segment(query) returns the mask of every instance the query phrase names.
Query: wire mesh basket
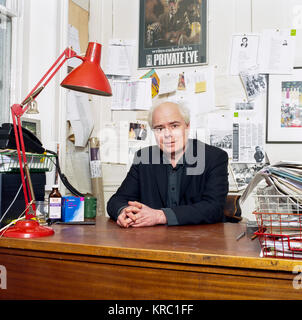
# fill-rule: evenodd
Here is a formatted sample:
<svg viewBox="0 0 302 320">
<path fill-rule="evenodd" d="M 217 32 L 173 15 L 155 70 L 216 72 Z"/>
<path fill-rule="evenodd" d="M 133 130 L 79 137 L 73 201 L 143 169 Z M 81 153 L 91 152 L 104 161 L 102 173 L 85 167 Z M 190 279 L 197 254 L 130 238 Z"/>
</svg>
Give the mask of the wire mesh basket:
<svg viewBox="0 0 302 320">
<path fill-rule="evenodd" d="M 258 226 L 258 230 L 255 234 L 258 236 L 262 250 L 261 255 L 265 257 L 274 257 L 292 259 L 302 259 L 302 195 L 255 195 L 255 210 L 254 212 Z"/>
<path fill-rule="evenodd" d="M 26 153 L 26 158 L 30 172 L 42 172 L 51 171 L 55 162 L 55 155 L 46 154 L 42 154 Z M 20 172 L 19 162 L 18 155 L 16 150 L 6 150 L 2 152 L 0 150 L 0 173 L 9 173 Z"/>
</svg>

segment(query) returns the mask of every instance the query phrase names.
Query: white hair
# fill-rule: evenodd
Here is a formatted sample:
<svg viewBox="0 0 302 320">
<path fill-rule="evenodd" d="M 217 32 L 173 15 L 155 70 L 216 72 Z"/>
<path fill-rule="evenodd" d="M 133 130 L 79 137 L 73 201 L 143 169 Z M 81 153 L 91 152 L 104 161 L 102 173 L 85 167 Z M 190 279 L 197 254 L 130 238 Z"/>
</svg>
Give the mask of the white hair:
<svg viewBox="0 0 302 320">
<path fill-rule="evenodd" d="M 178 109 L 182 117 L 187 125 L 190 123 L 190 112 L 189 110 L 183 102 L 178 102 L 168 101 L 164 101 L 166 102 L 161 102 L 157 104 L 153 105 L 149 111 L 148 117 L 148 121 L 150 128 L 152 128 L 152 124 L 153 114 L 156 109 L 160 106 L 165 103 L 171 103 L 175 105 Z"/>
</svg>

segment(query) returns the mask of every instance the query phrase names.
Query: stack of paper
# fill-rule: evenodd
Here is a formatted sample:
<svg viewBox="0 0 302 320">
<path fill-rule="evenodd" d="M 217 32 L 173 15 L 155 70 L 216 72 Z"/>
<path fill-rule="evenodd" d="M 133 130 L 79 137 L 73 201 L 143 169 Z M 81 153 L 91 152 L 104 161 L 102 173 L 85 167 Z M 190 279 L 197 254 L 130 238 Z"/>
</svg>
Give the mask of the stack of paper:
<svg viewBox="0 0 302 320">
<path fill-rule="evenodd" d="M 290 197 L 295 203 L 299 204 L 298 208 L 302 214 L 302 162 L 288 161 L 281 161 L 273 165 L 267 166 L 258 172 L 248 185 L 241 197 L 241 204 L 242 204 L 263 179 L 265 180 L 268 186 L 273 186 L 276 192 L 275 194 L 277 195 Z"/>
<path fill-rule="evenodd" d="M 262 250 L 261 255 L 268 256 L 281 257 L 298 259 L 302 259 L 302 243 L 301 238 L 286 238 L 288 237 L 276 238 L 272 237 L 262 241 Z"/>
</svg>

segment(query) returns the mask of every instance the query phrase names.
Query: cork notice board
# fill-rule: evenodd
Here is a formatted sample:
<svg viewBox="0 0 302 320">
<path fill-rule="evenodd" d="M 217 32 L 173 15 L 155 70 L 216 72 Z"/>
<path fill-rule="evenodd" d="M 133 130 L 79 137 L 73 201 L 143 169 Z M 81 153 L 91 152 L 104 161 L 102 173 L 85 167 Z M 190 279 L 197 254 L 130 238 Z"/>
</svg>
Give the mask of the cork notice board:
<svg viewBox="0 0 302 320">
<path fill-rule="evenodd" d="M 71 0 L 69 0 L 69 15 L 68 19 L 70 24 L 78 30 L 79 34 L 80 45 L 81 53 L 79 54 L 85 53 L 88 44 L 89 38 L 88 27 L 89 19 L 89 15 L 88 11 L 84 9 Z M 87 0 L 88 3 L 89 0 Z"/>
</svg>

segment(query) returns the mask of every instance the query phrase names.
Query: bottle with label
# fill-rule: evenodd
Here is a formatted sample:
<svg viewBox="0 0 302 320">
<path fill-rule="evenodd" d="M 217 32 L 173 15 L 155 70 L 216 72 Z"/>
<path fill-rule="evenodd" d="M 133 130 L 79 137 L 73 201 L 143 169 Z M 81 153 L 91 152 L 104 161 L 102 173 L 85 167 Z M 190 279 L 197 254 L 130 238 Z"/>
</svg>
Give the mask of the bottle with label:
<svg viewBox="0 0 302 320">
<path fill-rule="evenodd" d="M 58 185 L 54 185 L 51 192 L 49 196 L 49 207 L 48 214 L 49 212 L 49 217 L 48 217 L 52 222 L 61 220 L 61 215 L 62 201 L 62 197 L 58 189 Z"/>
</svg>

